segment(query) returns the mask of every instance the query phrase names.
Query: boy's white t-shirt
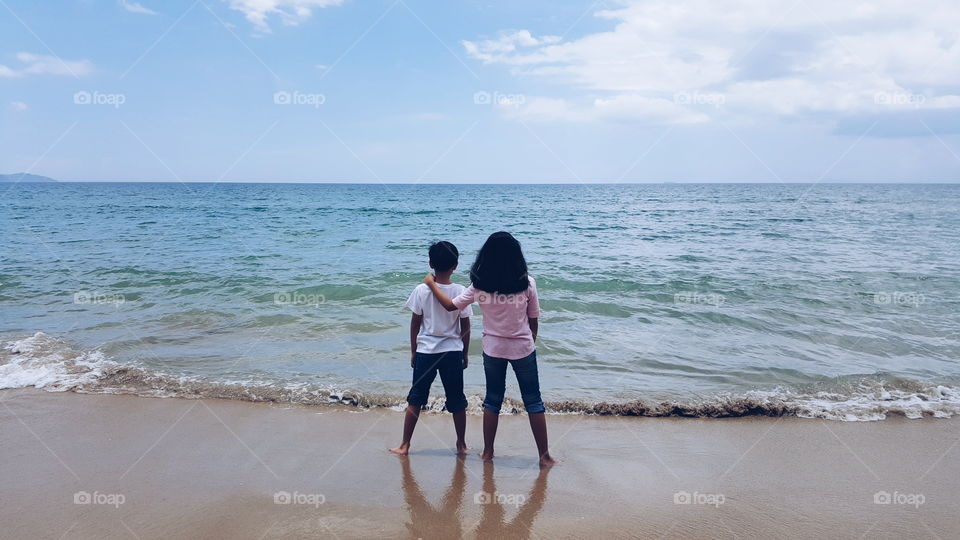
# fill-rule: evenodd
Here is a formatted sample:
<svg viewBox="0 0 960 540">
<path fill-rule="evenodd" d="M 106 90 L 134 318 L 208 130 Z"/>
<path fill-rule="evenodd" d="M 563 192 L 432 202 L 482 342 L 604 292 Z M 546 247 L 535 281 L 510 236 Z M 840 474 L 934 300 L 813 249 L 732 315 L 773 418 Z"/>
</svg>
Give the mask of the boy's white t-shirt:
<svg viewBox="0 0 960 540">
<path fill-rule="evenodd" d="M 413 290 L 405 304 L 414 314 L 423 315 L 422 323 L 417 339 L 417 352 L 428 354 L 463 350 L 463 344 L 461 339 L 459 319 L 471 317 L 472 307 L 468 305 L 462 311 L 447 311 L 437 300 L 426 284 L 420 284 Z M 446 295 L 451 298 L 458 296 L 465 290 L 464 286 L 457 284 L 437 284 Z"/>
</svg>

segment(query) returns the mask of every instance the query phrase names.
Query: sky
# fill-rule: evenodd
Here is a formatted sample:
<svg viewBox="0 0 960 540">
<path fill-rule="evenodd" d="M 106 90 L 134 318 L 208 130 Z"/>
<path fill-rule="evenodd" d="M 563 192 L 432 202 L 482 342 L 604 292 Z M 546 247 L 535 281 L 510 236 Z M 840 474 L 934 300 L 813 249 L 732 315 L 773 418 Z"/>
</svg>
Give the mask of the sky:
<svg viewBox="0 0 960 540">
<path fill-rule="evenodd" d="M 698 0 L 499 0 L 440 2 L 417 0 L 0 0 L 0 173 L 29 172 L 67 181 L 458 182 L 956 182 L 960 177 L 960 5 L 956 1 Z"/>
</svg>

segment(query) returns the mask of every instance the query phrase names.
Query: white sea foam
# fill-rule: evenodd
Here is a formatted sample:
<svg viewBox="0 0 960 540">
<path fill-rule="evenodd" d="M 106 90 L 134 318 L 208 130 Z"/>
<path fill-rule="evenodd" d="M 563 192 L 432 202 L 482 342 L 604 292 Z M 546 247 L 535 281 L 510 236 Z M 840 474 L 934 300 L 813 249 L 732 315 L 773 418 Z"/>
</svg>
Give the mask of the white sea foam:
<svg viewBox="0 0 960 540">
<path fill-rule="evenodd" d="M 2 343 L 2 352 L 0 352 L 0 389 L 34 387 L 57 391 L 71 390 L 83 385 L 94 383 L 102 377 L 104 369 L 116 364 L 107 360 L 99 350 L 76 352 L 66 344 L 41 332 L 38 332 L 31 337 Z"/>
<path fill-rule="evenodd" d="M 941 418 L 947 418 L 960 413 L 960 389 L 937 385 L 932 385 L 924 389 L 911 391 L 883 388 L 864 390 L 848 395 L 823 392 L 797 399 L 802 409 L 797 415 L 803 417 L 850 421 L 882 420 L 891 415 L 902 415 L 908 418 L 920 418 L 926 416 Z"/>
<path fill-rule="evenodd" d="M 34 387 L 52 391 L 73 391 L 89 393 L 119 393 L 153 397 L 214 398 L 260 402 L 361 407 L 385 407 L 401 411 L 406 405 L 403 396 L 340 389 L 327 385 L 258 380 L 215 380 L 159 372 L 133 364 L 121 364 L 108 359 L 98 350 L 82 351 L 59 339 L 39 332 L 30 337 L 0 343 L 0 389 Z M 960 414 L 960 388 L 899 379 L 865 378 L 826 390 L 806 392 L 788 388 L 723 394 L 692 400 L 659 401 L 646 399 L 618 403 L 576 401 L 546 402 L 548 411 L 553 414 L 587 414 L 627 416 L 716 418 L 750 416 L 792 416 L 843 421 L 878 421 L 892 416 L 948 418 Z M 468 413 L 482 414 L 482 395 L 468 395 Z M 508 397 L 501 412 L 507 414 L 523 412 L 522 404 Z M 444 409 L 443 396 L 433 395 L 425 409 L 438 412 Z"/>
</svg>

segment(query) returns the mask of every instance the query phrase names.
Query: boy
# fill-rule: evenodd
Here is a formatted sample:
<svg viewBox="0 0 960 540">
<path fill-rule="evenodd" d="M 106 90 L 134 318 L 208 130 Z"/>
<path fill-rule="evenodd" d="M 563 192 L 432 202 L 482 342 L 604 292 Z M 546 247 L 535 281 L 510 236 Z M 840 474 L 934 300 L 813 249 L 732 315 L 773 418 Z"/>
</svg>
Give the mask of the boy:
<svg viewBox="0 0 960 540">
<path fill-rule="evenodd" d="M 456 447 L 458 455 L 466 455 L 465 430 L 467 401 L 463 389 L 463 372 L 468 366 L 468 349 L 470 337 L 470 305 L 461 311 L 448 312 L 435 298 L 429 287 L 421 283 L 413 291 L 405 304 L 412 312 L 410 327 L 411 355 L 410 365 L 413 369 L 413 383 L 407 399 L 402 442 L 399 447 L 391 449 L 392 454 L 407 455 L 409 451 L 410 441 L 422 408 L 427 403 L 430 387 L 439 371 L 446 396 L 445 408 L 452 413 L 457 438 Z M 434 270 L 436 283 L 448 296 L 455 297 L 465 290 L 464 286 L 452 283 L 450 277 L 457 267 L 459 255 L 457 248 L 451 242 L 439 241 L 429 248 L 429 265 Z"/>
</svg>

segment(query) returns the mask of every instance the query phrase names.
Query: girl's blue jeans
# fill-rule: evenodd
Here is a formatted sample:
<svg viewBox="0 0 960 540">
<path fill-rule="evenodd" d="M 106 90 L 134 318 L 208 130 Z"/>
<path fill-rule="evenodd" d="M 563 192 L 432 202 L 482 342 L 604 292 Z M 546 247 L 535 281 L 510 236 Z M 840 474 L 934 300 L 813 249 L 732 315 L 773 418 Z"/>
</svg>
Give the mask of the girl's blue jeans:
<svg viewBox="0 0 960 540">
<path fill-rule="evenodd" d="M 536 355 L 536 350 L 529 355 L 523 358 L 515 360 L 493 357 L 484 353 L 483 357 L 486 380 L 486 395 L 483 403 L 483 407 L 499 415 L 505 393 L 507 364 L 511 365 L 516 376 L 525 408 L 529 414 L 544 413 L 545 409 L 540 392 Z"/>
</svg>

